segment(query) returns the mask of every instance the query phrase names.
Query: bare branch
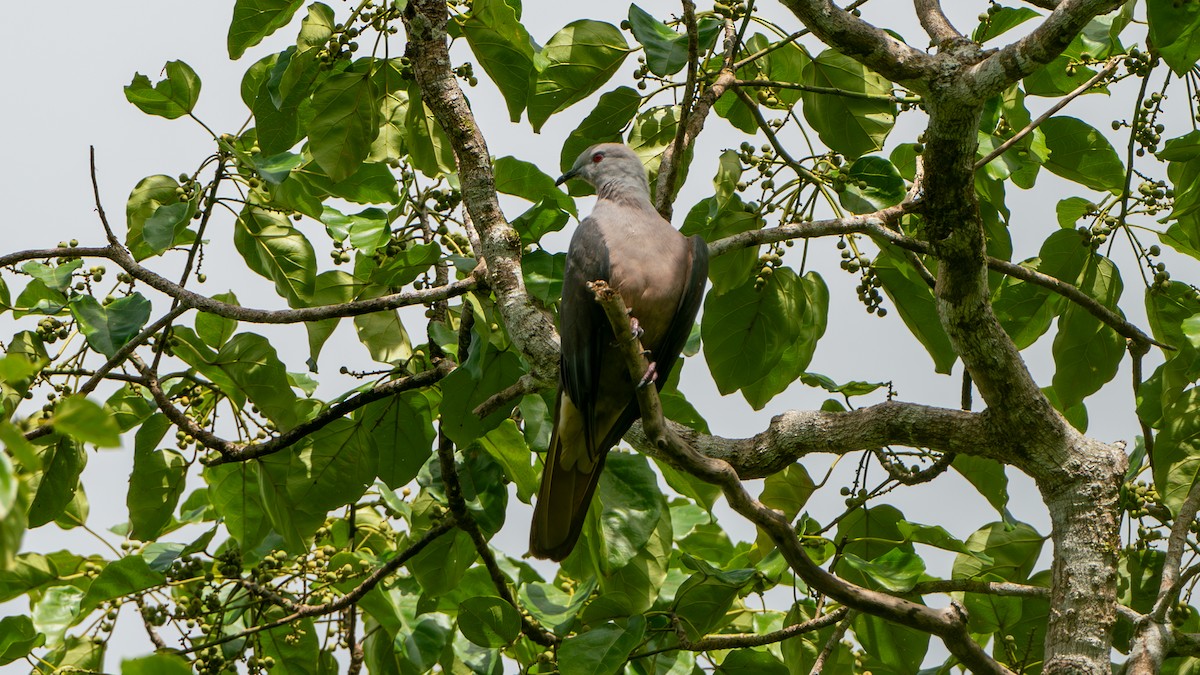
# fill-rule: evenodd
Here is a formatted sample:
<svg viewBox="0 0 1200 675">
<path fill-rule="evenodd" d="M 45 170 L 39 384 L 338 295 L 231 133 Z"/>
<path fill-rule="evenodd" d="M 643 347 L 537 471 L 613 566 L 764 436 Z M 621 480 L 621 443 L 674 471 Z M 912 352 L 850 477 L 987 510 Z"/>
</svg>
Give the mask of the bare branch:
<svg viewBox="0 0 1200 675">
<path fill-rule="evenodd" d="M 940 0 L 914 0 L 914 7 L 921 25 L 934 44 L 939 45 L 964 39 L 963 35 L 953 26 L 942 10 Z"/>
<path fill-rule="evenodd" d="M 464 279 L 451 282 L 444 286 L 435 286 L 386 295 L 372 299 L 312 307 L 282 310 L 265 310 L 225 303 L 182 287 L 141 265 L 120 244 L 107 247 L 86 247 L 25 250 L 0 256 L 0 267 L 12 265 L 22 261 L 52 258 L 101 258 L 113 261 L 131 276 L 177 300 L 182 309 L 194 309 L 219 316 L 249 323 L 286 324 L 355 316 L 420 304 L 428 304 L 458 296 L 480 287 L 482 283 L 474 272 Z"/>
<path fill-rule="evenodd" d="M 679 648 L 691 651 L 710 651 L 753 647 L 776 643 L 809 632 L 819 630 L 835 623 L 847 616 L 850 611 L 848 607 L 841 607 L 829 613 L 798 624 L 792 624 L 781 629 L 765 633 L 718 634 L 706 636 L 696 641 L 691 641 L 678 617 L 673 617 L 673 625 L 679 640 Z"/>
<path fill-rule="evenodd" d="M 1123 0 L 1061 0 L 1047 18 L 1028 35 L 992 54 L 971 68 L 970 75 L 973 89 L 981 100 L 998 93 L 1058 57 L 1091 19 L 1114 10 L 1123 4 Z"/>
<path fill-rule="evenodd" d="M 790 10 L 811 32 L 828 45 L 866 65 L 881 75 L 893 81 L 905 83 L 919 90 L 923 89 L 922 81 L 932 73 L 934 68 L 934 58 L 925 53 L 899 41 L 886 32 L 839 8 L 828 0 L 782 0 L 782 4 Z"/>
<path fill-rule="evenodd" d="M 686 152 L 701 131 L 713 104 L 737 78 L 731 64 L 737 45 L 732 22 L 727 20 L 725 24 L 725 50 L 724 65 L 715 79 L 696 100 L 689 110 L 690 94 L 694 85 L 696 76 L 695 69 L 697 56 L 693 55 L 689 61 L 689 78 L 684 100 L 684 105 L 674 142 L 664 150 L 660 163 L 655 198 L 655 207 L 665 219 L 670 220 L 673 212 L 672 199 Z M 695 30 L 693 13 L 693 24 L 689 28 L 689 49 L 691 48 Z M 687 0 L 685 7 L 692 3 Z"/>
<path fill-rule="evenodd" d="M 162 389 L 160 381 L 153 371 L 136 355 L 131 355 L 130 359 L 141 373 L 156 404 L 169 420 L 197 440 L 202 446 L 216 451 L 218 455 L 204 462 L 210 466 L 235 462 L 242 462 L 275 453 L 293 445 L 307 436 L 349 413 L 370 403 L 402 392 L 431 385 L 449 373 L 454 365 L 446 360 L 439 361 L 429 370 L 388 381 L 330 406 L 320 413 L 290 429 L 260 443 L 240 443 L 221 438 L 201 425 L 174 406 Z"/>
</svg>

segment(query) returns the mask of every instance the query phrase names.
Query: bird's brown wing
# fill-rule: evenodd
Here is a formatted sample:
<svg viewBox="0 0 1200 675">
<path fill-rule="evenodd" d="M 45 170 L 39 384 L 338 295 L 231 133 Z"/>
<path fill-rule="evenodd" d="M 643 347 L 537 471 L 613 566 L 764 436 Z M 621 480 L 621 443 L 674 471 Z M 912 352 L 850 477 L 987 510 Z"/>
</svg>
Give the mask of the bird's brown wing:
<svg viewBox="0 0 1200 675">
<path fill-rule="evenodd" d="M 560 313 L 561 358 L 560 365 L 560 384 L 555 404 L 554 423 L 530 533 L 530 552 L 538 557 L 562 560 L 574 547 L 598 480 L 606 452 L 598 452 L 596 405 L 599 388 L 602 351 L 614 340 L 611 326 L 587 285 L 589 281 L 610 278 L 608 247 L 592 218 L 584 218 L 572 239 L 565 268 Z"/>
</svg>

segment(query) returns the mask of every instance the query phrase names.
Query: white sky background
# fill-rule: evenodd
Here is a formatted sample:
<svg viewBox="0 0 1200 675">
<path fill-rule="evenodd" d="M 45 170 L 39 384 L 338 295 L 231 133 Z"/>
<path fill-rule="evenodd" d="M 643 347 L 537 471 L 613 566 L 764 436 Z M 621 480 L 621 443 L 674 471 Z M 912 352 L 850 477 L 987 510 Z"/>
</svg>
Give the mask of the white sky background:
<svg viewBox="0 0 1200 675">
<path fill-rule="evenodd" d="M 218 133 L 237 131 L 249 115 L 238 94 L 242 73 L 256 60 L 293 42 L 300 17 L 236 62 L 229 61 L 224 45 L 233 0 L 200 2 L 179 0 L 81 2 L 77 0 L 54 4 L 6 2 L 8 62 L 0 77 L 6 99 L 0 109 L 6 158 L 0 168 L 3 252 L 44 247 L 75 238 L 83 245 L 103 245 L 103 234 L 94 211 L 88 169 L 88 145 L 95 145 L 101 196 L 112 224 L 123 235 L 125 201 L 134 184 L 147 175 L 190 173 L 214 148 L 205 131 L 187 118 L 171 121 L 145 115 L 125 100 L 122 89 L 138 71 L 157 83 L 166 60 L 184 60 L 204 82 L 195 114 Z M 951 407 L 959 406 L 960 368 L 951 377 L 933 374 L 932 361 L 893 310 L 884 320 L 868 315 L 853 293 L 859 277 L 840 270 L 833 239 L 812 242 L 808 262 L 830 285 L 830 324 L 809 369 L 839 380 L 894 381 L 900 400 Z M 515 155 L 557 176 L 560 143 L 588 111 L 595 97 L 551 118 L 539 135 L 525 122 L 510 125 L 502 98 L 478 67 L 479 87 L 466 90 L 494 156 Z M 683 389 L 717 434 L 742 438 L 764 429 L 771 415 L 790 409 L 818 407 L 827 394 L 797 384 L 756 414 L 738 394 L 720 397 L 701 358 L 690 358 L 683 369 Z M 898 506 L 912 521 L 942 525 L 961 538 L 997 516 L 975 491 L 951 471 L 933 485 L 895 491 L 881 501 Z M 232 288 L 246 306 L 282 308 L 269 282 L 250 272 L 230 245 L 231 217 L 218 213 L 207 232 L 213 242 L 203 262 L 208 282 L 192 289 L 212 295 Z M 1033 192 L 1008 187 L 1016 261 L 1035 255 L 1043 239 L 1058 228 L 1053 207 L 1061 197 L 1089 194 L 1042 171 Z M 126 519 L 124 501 L 133 448 L 92 453 L 84 479 L 91 505 L 90 527 L 100 532 Z M 710 195 L 717 154 L 745 139 L 713 113 L 699 141 L 689 180 L 676 204 L 676 225 L 695 202 Z M 1093 435 L 1108 442 L 1137 435 L 1127 359 L 1115 381 L 1087 401 Z M 580 4 L 526 0 L 523 22 L 541 45 L 564 24 L 584 16 L 618 24 L 629 8 L 625 2 Z M 358 383 L 337 375 L 339 367 L 375 369 L 349 327 L 343 325 L 325 347 L 320 362 L 321 397 L 330 398 Z M 899 31 L 914 47 L 927 44 L 909 3 L 879 0 L 864 7 L 866 18 Z M 271 327 L 242 324 L 238 330 L 267 334 L 291 371 L 303 371 L 308 349 L 302 326 Z M 1046 512 L 1029 480 L 1010 469 L 1011 511 L 1048 535 Z M 101 550 L 89 536 L 48 526 L 26 534 L 26 550 Z M 1060 114 L 1079 116 L 1106 132 L 1113 117 L 1127 118 L 1130 111 L 1117 109 L 1109 100 L 1093 94 L 1076 101 Z M 1113 256 L 1125 272 L 1124 312 L 1145 327 L 1142 288 L 1126 249 L 1118 244 Z M 496 544 L 514 556 L 525 552 L 529 509 L 515 500 Z M 134 620 L 125 620 L 109 652 L 108 669 L 116 670 L 120 655 L 144 654 L 152 649 Z M 1052 330 L 1025 354 L 1039 384 L 1050 384 Z M 969 33 L 986 2 L 945 3 L 960 30 Z M 883 153 L 915 136 L 922 120 L 919 113 L 903 114 Z M 819 520 L 841 512 L 841 497 L 827 487 L 808 507 Z M 307 221 L 299 224 L 316 246 L 319 269 L 332 267 L 322 225 Z M 184 256 L 174 253 L 166 260 L 152 259 L 146 263 L 175 280 Z M 1195 262 L 1168 258 L 1175 278 L 1194 280 L 1200 275 Z M 642 0 L 637 4 L 658 17 L 680 11 L 677 2 Z M 771 0 L 763 0 L 767 13 L 791 31 L 799 24 Z M 632 54 L 604 90 L 631 82 L 636 60 Z M 745 539 L 753 536 L 736 515 L 722 509 L 721 522 Z M 562 251 L 573 225 L 543 242 L 550 251 Z M 952 557 L 930 557 L 931 574 L 947 575 Z M 848 484 L 855 460 L 844 461 L 831 485 Z M 142 287 L 159 317 L 168 305 L 162 296 Z M 0 317 L 0 339 L 15 330 L 10 315 Z M 804 461 L 818 481 L 826 461 Z M 800 265 L 800 244 L 784 258 L 793 268 Z M 465 45 L 459 45 L 454 62 L 473 60 Z M 403 32 L 390 43 L 393 56 L 403 52 Z M 510 217 L 521 213 L 524 202 L 505 202 Z M 343 19 L 349 3 L 327 0 Z M 1044 99 L 1027 100 L 1035 115 L 1045 108 Z M 108 267 L 107 286 L 118 271 L 115 264 L 91 261 Z M 424 341 L 416 322 L 409 324 L 415 343 Z M 1122 156 L 1127 131 L 1113 141 Z M 590 200 L 580 200 L 580 213 L 590 211 Z M 1163 138 L 1188 131 L 1176 125 Z M 10 604 L 0 614 L 25 611 Z M 1147 376 L 1159 361 L 1147 358 Z M 870 485 L 883 477 L 876 467 Z"/>
</svg>

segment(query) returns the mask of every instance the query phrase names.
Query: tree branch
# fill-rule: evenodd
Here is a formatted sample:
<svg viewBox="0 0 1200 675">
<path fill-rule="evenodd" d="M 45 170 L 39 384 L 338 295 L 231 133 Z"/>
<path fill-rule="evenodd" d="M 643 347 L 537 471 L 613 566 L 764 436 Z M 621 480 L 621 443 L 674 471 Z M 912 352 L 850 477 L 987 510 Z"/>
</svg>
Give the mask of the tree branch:
<svg viewBox="0 0 1200 675">
<path fill-rule="evenodd" d="M 942 10 L 940 0 L 914 0 L 914 6 L 920 24 L 935 45 L 939 45 L 964 39 L 963 35 L 953 26 Z"/>
<path fill-rule="evenodd" d="M 405 7 L 403 18 L 408 37 L 407 54 L 423 99 L 448 137 L 456 158 L 464 206 L 480 237 L 481 253 L 487 262 L 488 280 L 514 343 L 529 362 L 538 379 L 549 382 L 556 379 L 559 356 L 556 331 L 551 317 L 532 302 L 526 290 L 521 265 L 522 246 L 519 234 L 504 217 L 498 202 L 492 165 L 485 139 L 452 71 L 446 34 L 447 8 L 445 0 L 411 0 Z"/>
<path fill-rule="evenodd" d="M 652 443 L 671 464 L 721 488 L 731 507 L 766 532 L 794 571 L 812 587 L 852 609 L 863 611 L 939 636 L 950 651 L 966 666 L 977 673 L 1007 674 L 1011 672 L 986 654 L 967 632 L 965 611 L 956 603 L 943 611 L 851 584 L 836 577 L 813 563 L 804 551 L 790 522 L 779 512 L 768 508 L 748 493 L 732 466 L 726 462 L 700 454 L 666 425 L 656 387 L 638 387 L 637 397 L 645 430 Z M 593 282 L 592 289 L 614 328 L 616 339 L 632 377 L 639 379 L 648 366 L 640 341 L 633 337 L 628 314 L 619 294 L 603 282 Z"/>
<path fill-rule="evenodd" d="M 132 277 L 177 300 L 182 310 L 194 309 L 219 316 L 249 323 L 286 324 L 355 316 L 420 304 L 428 304 L 458 296 L 480 287 L 482 281 L 473 273 L 464 279 L 451 282 L 444 286 L 435 286 L 381 296 L 377 298 L 330 305 L 283 310 L 265 310 L 225 303 L 184 288 L 141 265 L 120 244 L 104 247 L 85 247 L 24 250 L 0 256 L 0 267 L 12 265 L 22 261 L 52 258 L 101 258 L 113 261 Z"/>
<path fill-rule="evenodd" d="M 850 612 L 849 608 L 841 607 L 829 613 L 798 624 L 793 624 L 778 630 L 765 633 L 719 634 L 706 636 L 693 642 L 688 636 L 678 616 L 672 618 L 672 623 L 679 640 L 679 648 L 691 651 L 710 651 L 761 646 L 776 643 L 809 632 L 816 631 L 838 622 Z"/>
<path fill-rule="evenodd" d="M 998 93 L 1057 58 L 1069 45 L 1088 22 L 1097 16 L 1113 11 L 1123 4 L 1123 0 L 1062 0 L 1057 2 L 1051 14 L 1029 34 L 1015 42 L 1007 45 L 970 69 L 969 80 L 978 98 L 982 100 Z"/>
<path fill-rule="evenodd" d="M 454 518 L 446 518 L 423 533 L 421 537 L 371 573 L 357 586 L 335 600 L 317 605 L 309 605 L 292 601 L 242 578 L 238 583 L 257 595 L 293 613 L 274 621 L 222 636 L 175 652 L 185 655 L 246 637 L 256 633 L 287 625 L 299 619 L 332 613 L 352 606 L 388 576 L 395 572 L 435 540 L 455 527 Z"/>
<path fill-rule="evenodd" d="M 689 0 L 685 0 L 685 19 L 689 14 L 688 6 L 692 7 L 691 13 L 692 19 L 689 25 L 689 72 L 682 111 L 674 142 L 665 149 L 660 161 L 655 196 L 655 208 L 668 222 L 673 214 L 673 196 L 686 152 L 702 129 L 713 104 L 732 84 L 737 77 L 732 65 L 737 45 L 732 22 L 727 20 L 725 24 L 725 54 L 722 68 L 715 79 L 696 100 L 693 107 L 690 103 L 696 80 L 696 68 L 698 56 L 693 50 L 696 30 L 694 19 L 694 4 Z"/>
<path fill-rule="evenodd" d="M 924 90 L 923 82 L 934 70 L 934 58 L 925 53 L 899 41 L 886 32 L 866 22 L 847 11 L 837 7 L 828 0 L 781 0 L 783 5 L 793 13 L 809 30 L 826 44 L 859 61 L 881 75 L 895 82 L 902 82 L 918 91 Z"/>
<path fill-rule="evenodd" d="M 512 592 L 510 582 L 499 567 L 488 542 L 469 511 L 461 489 L 454 457 L 455 453 L 453 444 L 439 429 L 437 450 L 442 479 L 450 509 L 459 527 L 470 536 L 476 550 L 484 564 L 500 597 L 519 612 L 523 633 L 532 641 L 540 645 L 548 647 L 559 643 L 560 639 L 540 625 L 529 612 L 521 608 Z"/>
</svg>

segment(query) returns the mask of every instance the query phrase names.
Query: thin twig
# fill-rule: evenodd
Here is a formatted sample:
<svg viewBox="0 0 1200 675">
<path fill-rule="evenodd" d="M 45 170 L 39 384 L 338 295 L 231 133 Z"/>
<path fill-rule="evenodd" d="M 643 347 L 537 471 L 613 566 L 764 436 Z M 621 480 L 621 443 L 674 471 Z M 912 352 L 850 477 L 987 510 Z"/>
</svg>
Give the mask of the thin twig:
<svg viewBox="0 0 1200 675">
<path fill-rule="evenodd" d="M 1085 93 L 1106 77 L 1117 67 L 1118 61 L 1113 59 L 1093 77 L 1060 99 L 1045 112 L 998 146 L 986 156 L 976 161 L 973 167 L 977 170 L 1000 156 L 1006 151 L 1025 137 L 1076 98 Z"/>
</svg>

